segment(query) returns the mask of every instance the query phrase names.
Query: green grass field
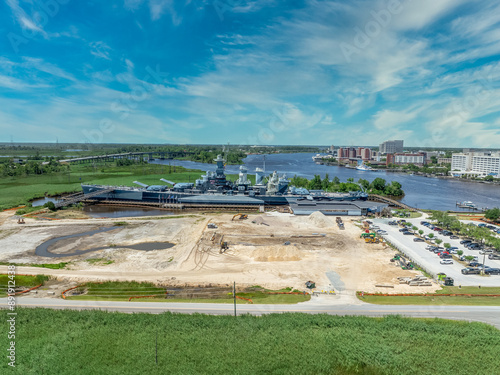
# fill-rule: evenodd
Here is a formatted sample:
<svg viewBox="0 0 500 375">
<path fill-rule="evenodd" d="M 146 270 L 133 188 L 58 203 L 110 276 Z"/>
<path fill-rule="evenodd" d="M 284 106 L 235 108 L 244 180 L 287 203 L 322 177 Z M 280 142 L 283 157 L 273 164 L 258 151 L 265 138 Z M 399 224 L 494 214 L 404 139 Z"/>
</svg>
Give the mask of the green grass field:
<svg viewBox="0 0 500 375">
<path fill-rule="evenodd" d="M 48 276 L 40 275 L 36 275 L 32 276 L 28 275 L 15 275 L 14 279 L 16 288 L 21 287 L 25 287 L 30 288 L 42 284 L 50 278 Z M 9 284 L 9 280 L 13 280 L 6 274 L 0 274 L 0 298 L 6 297 Z"/>
<path fill-rule="evenodd" d="M 48 195 L 55 195 L 81 191 L 80 183 L 86 183 L 110 185 L 120 185 L 135 186 L 132 182 L 138 180 L 144 183 L 152 185 L 164 184 L 159 178 L 165 178 L 174 182 L 193 182 L 200 177 L 203 171 L 190 170 L 180 167 L 171 168 L 167 165 L 152 164 L 117 167 L 112 163 L 100 164 L 96 168 L 86 165 L 71 165 L 71 172 L 62 172 L 45 175 L 6 177 L 0 179 L 0 210 L 26 204 L 31 200 Z M 234 180 L 238 176 L 230 175 L 228 177 Z"/>
<path fill-rule="evenodd" d="M 500 306 L 500 297 L 484 297 L 454 296 L 442 296 L 442 294 L 500 294 L 500 287 L 484 287 L 480 288 L 476 287 L 461 287 L 455 286 L 453 287 L 446 287 L 429 296 L 374 296 L 364 295 L 363 297 L 359 296 L 357 297 L 364 302 L 376 304 L 389 305 L 468 305 L 491 306 Z"/>
<path fill-rule="evenodd" d="M 121 374 L 373 374 L 422 375 L 497 374 L 500 367 L 500 331 L 486 324 L 429 319 L 413 319 L 391 316 L 384 318 L 350 317 L 298 314 L 275 314 L 258 317 L 247 315 L 239 317 L 171 314 L 127 314 L 97 311 L 79 311 L 18 308 L 16 320 L 16 369 L 8 368 L 6 356 L 0 364 L 0 372 L 26 374 Z M 2 347 L 7 348 L 7 335 L 2 335 Z"/>
</svg>

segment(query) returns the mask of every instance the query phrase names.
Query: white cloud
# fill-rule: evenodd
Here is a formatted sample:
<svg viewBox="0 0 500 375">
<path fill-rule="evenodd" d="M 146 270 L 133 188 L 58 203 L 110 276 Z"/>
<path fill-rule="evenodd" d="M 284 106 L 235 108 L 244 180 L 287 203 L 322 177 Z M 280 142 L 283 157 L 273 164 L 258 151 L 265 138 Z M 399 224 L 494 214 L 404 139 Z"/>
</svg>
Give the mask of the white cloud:
<svg viewBox="0 0 500 375">
<path fill-rule="evenodd" d="M 27 29 L 31 31 L 40 33 L 46 37 L 47 35 L 40 25 L 36 23 L 34 19 L 29 17 L 24 10 L 20 5 L 18 0 L 6 0 L 7 5 L 9 6 L 15 17 L 17 21 L 23 29 Z"/>
<path fill-rule="evenodd" d="M 110 55 L 111 48 L 105 43 L 101 41 L 96 41 L 98 42 L 91 42 L 89 45 L 91 54 L 97 57 L 109 60 L 111 60 Z"/>
</svg>

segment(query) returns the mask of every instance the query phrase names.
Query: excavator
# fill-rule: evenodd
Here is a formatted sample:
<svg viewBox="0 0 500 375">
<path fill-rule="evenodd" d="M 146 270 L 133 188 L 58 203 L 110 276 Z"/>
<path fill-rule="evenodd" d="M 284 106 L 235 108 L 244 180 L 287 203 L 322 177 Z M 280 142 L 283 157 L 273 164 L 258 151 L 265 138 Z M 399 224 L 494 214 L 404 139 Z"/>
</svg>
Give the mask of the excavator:
<svg viewBox="0 0 500 375">
<path fill-rule="evenodd" d="M 220 252 L 221 254 L 227 250 L 228 250 L 228 243 L 225 241 L 223 241 L 224 237 L 222 234 L 220 241 Z"/>
<path fill-rule="evenodd" d="M 237 213 L 239 214 L 235 214 L 232 218 L 231 221 L 234 221 L 237 217 L 239 220 L 243 220 L 248 218 L 248 215 L 247 214 Z"/>
</svg>

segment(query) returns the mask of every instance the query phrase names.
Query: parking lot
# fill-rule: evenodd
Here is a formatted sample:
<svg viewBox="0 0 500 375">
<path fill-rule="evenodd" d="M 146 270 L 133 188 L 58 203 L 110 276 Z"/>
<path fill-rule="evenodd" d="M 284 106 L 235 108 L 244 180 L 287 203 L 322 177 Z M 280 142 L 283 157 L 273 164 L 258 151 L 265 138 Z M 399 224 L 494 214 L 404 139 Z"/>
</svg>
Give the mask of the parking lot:
<svg viewBox="0 0 500 375">
<path fill-rule="evenodd" d="M 441 258 L 436 254 L 426 249 L 429 244 L 425 242 L 414 242 L 415 235 L 405 235 L 398 230 L 402 228 L 397 225 L 389 225 L 388 222 L 396 219 L 373 219 L 374 225 L 379 226 L 381 230 L 385 230 L 388 233 L 382 236 L 399 248 L 408 256 L 427 271 L 435 276 L 439 273 L 444 273 L 454 279 L 456 286 L 460 285 L 467 286 L 500 286 L 500 275 L 465 275 L 460 272 L 465 266 L 454 259 L 452 264 L 440 264 Z M 478 256 L 478 263 L 483 263 L 483 254 L 480 255 L 478 250 L 470 250 L 465 248 L 460 242 L 461 239 L 450 239 L 450 237 L 444 236 L 420 224 L 421 221 L 426 219 L 418 218 L 414 219 L 404 219 L 418 228 L 417 233 L 421 228 L 426 236 L 432 232 L 435 237 L 443 240 L 442 247 L 444 243 L 450 243 L 451 247 L 456 247 L 464 252 L 463 256 Z M 489 260 L 487 254 L 484 258 L 484 265 L 494 268 L 500 268 L 500 260 Z"/>
</svg>

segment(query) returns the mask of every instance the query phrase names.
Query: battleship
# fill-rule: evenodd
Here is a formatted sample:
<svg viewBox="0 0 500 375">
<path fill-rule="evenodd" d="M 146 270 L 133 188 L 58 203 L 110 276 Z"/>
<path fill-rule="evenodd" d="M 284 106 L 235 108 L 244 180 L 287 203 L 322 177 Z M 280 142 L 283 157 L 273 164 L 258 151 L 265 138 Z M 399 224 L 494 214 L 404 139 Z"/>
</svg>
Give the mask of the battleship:
<svg viewBox="0 0 500 375">
<path fill-rule="evenodd" d="M 276 170 L 267 178 L 263 168 L 255 168 L 255 182 L 254 186 L 248 178 L 248 170 L 245 166 L 241 166 L 237 180 L 233 182 L 227 179 L 225 173 L 225 159 L 219 154 L 215 160 L 216 164 L 216 171 L 208 171 L 193 183 L 175 183 L 165 179 L 160 179 L 167 185 L 149 185 L 134 181 L 137 187 L 82 184 L 83 194 L 92 194 L 92 199 L 97 200 L 129 201 L 140 202 L 154 202 L 160 204 L 172 204 L 176 203 L 214 205 L 287 205 L 291 201 L 307 199 L 314 200 L 343 200 L 348 201 L 368 199 L 368 194 L 361 192 L 335 193 L 327 193 L 320 191 L 310 191 L 304 188 L 289 187 L 289 181 L 285 175 L 279 175 Z M 102 194 L 97 193 L 102 190 Z"/>
</svg>

